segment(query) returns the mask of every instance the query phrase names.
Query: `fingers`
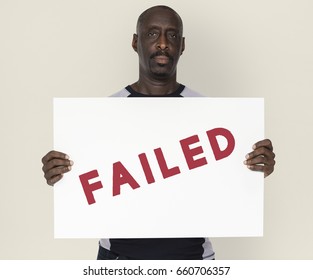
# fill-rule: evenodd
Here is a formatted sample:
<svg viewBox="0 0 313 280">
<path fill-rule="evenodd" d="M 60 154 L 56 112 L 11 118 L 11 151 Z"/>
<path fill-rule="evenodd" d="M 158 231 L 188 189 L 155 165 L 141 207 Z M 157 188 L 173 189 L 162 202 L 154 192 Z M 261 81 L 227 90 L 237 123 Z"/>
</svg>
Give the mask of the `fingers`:
<svg viewBox="0 0 313 280">
<path fill-rule="evenodd" d="M 71 170 L 71 166 L 58 166 L 54 167 L 44 173 L 44 177 L 46 178 L 47 182 L 47 184 L 52 185 L 53 185 L 61 179 L 65 173 L 69 172 Z"/>
<path fill-rule="evenodd" d="M 69 156 L 61 152 L 55 151 L 51 151 L 47 153 L 42 159 L 42 163 L 44 164 L 51 160 L 52 159 L 56 158 L 61 159 L 69 159 Z"/>
<path fill-rule="evenodd" d="M 63 178 L 63 177 L 62 173 L 61 175 L 57 175 L 57 176 L 50 178 L 52 179 L 47 179 L 47 184 L 51 186 L 54 186 L 55 182 L 56 183 Z"/>
<path fill-rule="evenodd" d="M 262 140 L 254 144 L 253 147 L 254 150 L 260 147 L 264 147 L 271 151 L 273 151 L 273 148 L 271 140 L 267 139 L 263 139 L 265 140 Z"/>
<path fill-rule="evenodd" d="M 44 173 L 44 176 L 47 182 L 47 184 L 52 186 L 61 179 L 62 179 L 63 175 L 64 174 L 68 172 L 72 169 L 73 161 L 69 160 L 69 156 L 63 153 L 56 151 L 51 151 L 45 155 L 42 159 L 43 166 L 42 169 Z"/>
<path fill-rule="evenodd" d="M 46 173 L 50 171 L 52 169 L 56 167 L 70 167 L 74 164 L 73 163 L 71 160 L 65 159 L 58 159 L 52 158 L 51 160 L 46 162 L 43 166 L 42 169 L 44 173 Z"/>
<path fill-rule="evenodd" d="M 264 177 L 266 177 L 271 174 L 274 170 L 275 163 L 275 153 L 274 155 L 272 143 L 269 139 L 265 139 L 254 144 L 253 147 L 253 151 L 246 155 L 246 159 L 244 163 L 250 170 L 262 172 L 264 173 Z"/>
</svg>

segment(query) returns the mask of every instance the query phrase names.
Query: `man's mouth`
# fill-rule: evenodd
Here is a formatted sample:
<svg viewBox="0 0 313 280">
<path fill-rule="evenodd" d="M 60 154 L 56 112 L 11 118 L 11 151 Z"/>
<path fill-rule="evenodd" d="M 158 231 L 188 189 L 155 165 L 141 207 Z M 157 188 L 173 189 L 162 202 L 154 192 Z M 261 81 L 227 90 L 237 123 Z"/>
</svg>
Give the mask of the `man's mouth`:
<svg viewBox="0 0 313 280">
<path fill-rule="evenodd" d="M 171 60 L 173 60 L 172 56 L 166 52 L 164 51 L 159 51 L 155 52 L 155 53 L 151 55 L 151 59 L 153 59 L 157 64 L 162 65 L 168 64 Z"/>
<path fill-rule="evenodd" d="M 155 56 L 154 59 L 156 62 L 156 63 L 161 64 L 167 64 L 169 61 L 170 60 L 168 56 L 162 55 L 157 55 L 159 56 Z"/>
</svg>

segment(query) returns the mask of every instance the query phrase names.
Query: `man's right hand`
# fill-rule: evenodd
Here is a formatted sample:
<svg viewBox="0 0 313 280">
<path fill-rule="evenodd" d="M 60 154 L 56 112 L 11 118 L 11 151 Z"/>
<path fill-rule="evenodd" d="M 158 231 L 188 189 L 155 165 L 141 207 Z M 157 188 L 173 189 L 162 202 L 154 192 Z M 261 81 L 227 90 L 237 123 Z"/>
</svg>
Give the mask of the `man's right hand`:
<svg viewBox="0 0 313 280">
<path fill-rule="evenodd" d="M 73 163 L 73 161 L 69 160 L 69 156 L 61 152 L 55 151 L 49 151 L 42 159 L 43 166 L 42 168 L 47 184 L 52 186 L 62 178 L 64 173 L 66 173 L 70 171 L 72 167 Z"/>
</svg>

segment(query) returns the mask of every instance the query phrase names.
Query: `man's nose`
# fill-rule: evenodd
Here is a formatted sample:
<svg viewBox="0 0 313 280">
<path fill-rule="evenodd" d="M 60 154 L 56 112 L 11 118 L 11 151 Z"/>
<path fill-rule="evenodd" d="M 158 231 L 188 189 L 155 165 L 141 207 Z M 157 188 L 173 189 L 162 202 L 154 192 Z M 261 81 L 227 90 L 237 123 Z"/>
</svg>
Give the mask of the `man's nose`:
<svg viewBox="0 0 313 280">
<path fill-rule="evenodd" d="M 164 50 L 168 48 L 168 42 L 167 37 L 163 34 L 161 34 L 158 39 L 157 46 L 158 49 Z"/>
</svg>

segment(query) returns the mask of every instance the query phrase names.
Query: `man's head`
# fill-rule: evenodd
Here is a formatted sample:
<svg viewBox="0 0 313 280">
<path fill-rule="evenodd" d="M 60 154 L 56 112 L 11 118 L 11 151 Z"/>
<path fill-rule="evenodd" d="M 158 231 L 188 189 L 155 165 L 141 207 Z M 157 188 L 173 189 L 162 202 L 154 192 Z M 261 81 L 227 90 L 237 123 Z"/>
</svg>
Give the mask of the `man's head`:
<svg viewBox="0 0 313 280">
<path fill-rule="evenodd" d="M 172 9 L 166 6 L 156 6 L 146 10 L 139 16 L 137 24 L 137 34 L 134 33 L 132 45 L 134 50 L 138 53 L 139 59 L 139 63 L 140 75 L 144 75 L 154 79 L 165 79 L 173 77 L 176 77 L 176 68 L 180 55 L 184 52 L 183 24 L 179 15 Z"/>
</svg>

